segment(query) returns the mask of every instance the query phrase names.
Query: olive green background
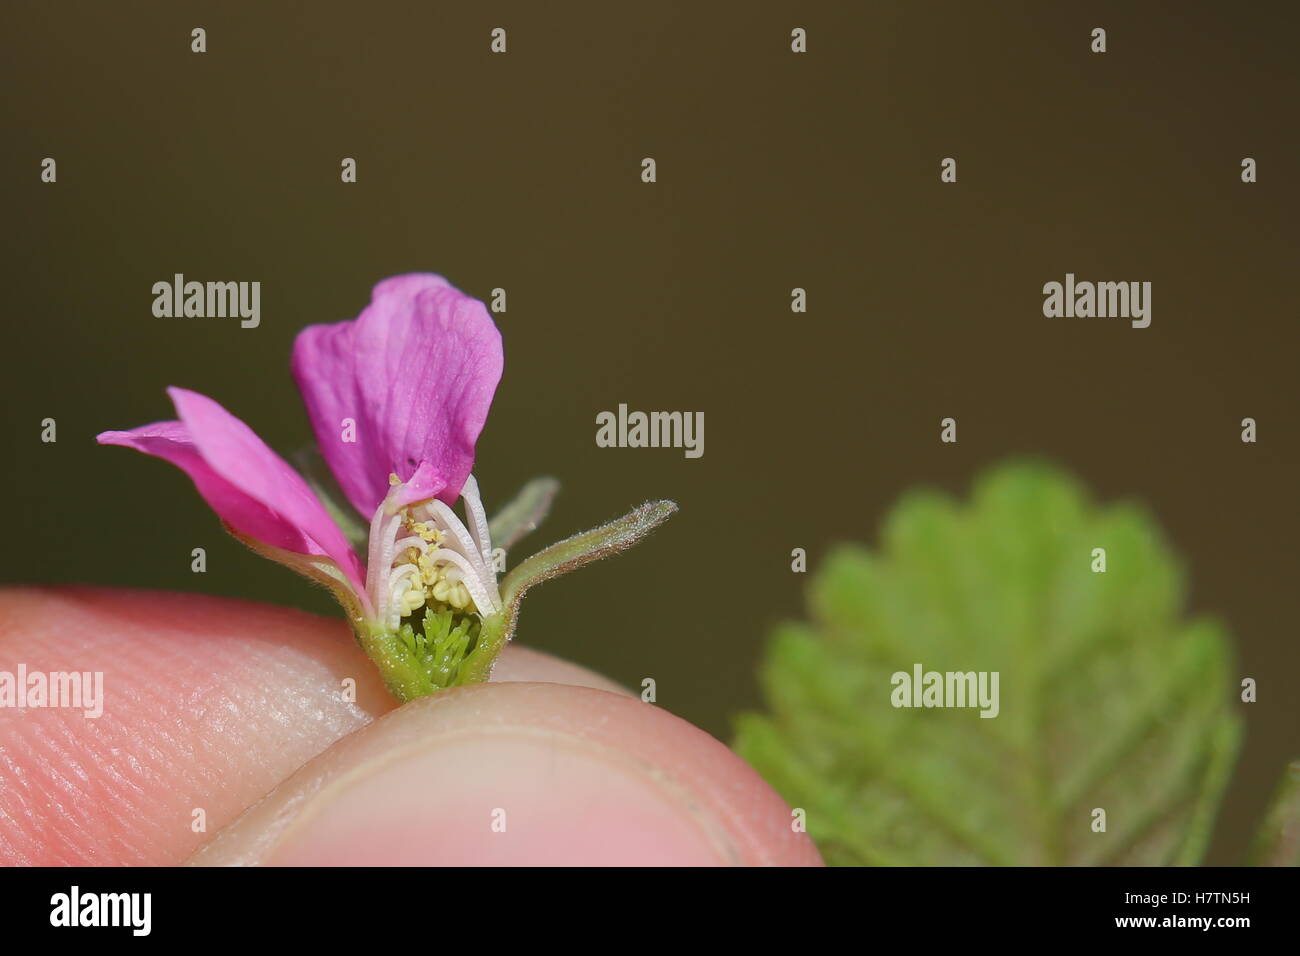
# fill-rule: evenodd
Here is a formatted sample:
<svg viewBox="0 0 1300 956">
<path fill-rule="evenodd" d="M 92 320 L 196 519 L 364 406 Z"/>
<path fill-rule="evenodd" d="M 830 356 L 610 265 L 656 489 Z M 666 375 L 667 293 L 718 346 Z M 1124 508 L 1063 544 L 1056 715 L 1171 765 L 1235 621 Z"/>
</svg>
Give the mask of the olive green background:
<svg viewBox="0 0 1300 956">
<path fill-rule="evenodd" d="M 1189 565 L 1193 610 L 1222 616 L 1236 636 L 1241 672 L 1261 681 L 1211 862 L 1235 862 L 1288 758 L 1300 756 L 1297 636 L 1296 221 L 1300 169 L 1293 9 L 1256 4 L 668 3 L 9 4 L 0 16 L 4 302 L 5 535 L 0 580 L 193 590 L 333 611 L 327 597 L 229 540 L 180 472 L 138 454 L 94 445 L 96 432 L 173 417 L 162 388 L 179 384 L 215 397 L 284 453 L 311 440 L 287 361 L 302 326 L 356 316 L 375 280 L 407 270 L 437 271 L 479 298 L 504 286 L 506 369 L 475 466 L 490 506 L 538 473 L 557 475 L 564 489 L 551 518 L 526 545 L 541 546 L 658 496 L 678 499 L 682 513 L 635 551 L 534 591 L 522 616 L 520 639 L 633 684 L 656 678 L 659 704 L 727 738 L 730 713 L 758 702 L 752 669 L 770 624 L 801 612 L 801 578 L 790 571 L 790 549 L 806 547 L 813 567 L 836 540 L 874 541 L 879 520 L 901 491 L 922 482 L 964 493 L 977 470 L 1014 453 L 1040 454 L 1078 473 L 1103 500 L 1130 496 L 1148 503 Z M 1120 320 L 1043 318 L 1041 286 L 1071 271 L 1081 279 L 1153 281 L 1153 325 L 1140 331 Z M 689 461 L 677 450 L 597 449 L 594 416 L 623 402 L 635 409 L 704 411 L 705 457 Z M 198 280 L 261 280 L 263 321 L 153 318 L 151 284 L 179 272 Z M 960 443 L 939 443 L 941 417 L 958 418 Z M 489 30 L 508 28 L 509 53 L 489 54 Z M 358 159 L 359 183 L 339 183 L 341 158 Z M 808 54 L 789 52 L 791 27 L 808 29 Z M 960 182 L 940 184 L 939 161 L 956 157 Z M 208 549 L 207 575 L 190 573 L 190 548 Z M 1241 157 L 1259 161 L 1259 183 L 1240 183 Z M 1092 27 L 1108 29 L 1109 52 L 1089 53 Z M 790 313 L 792 287 L 808 289 L 809 313 Z M 1259 421 L 1259 443 L 1240 443 L 1242 417 Z M 44 156 L 57 158 L 58 184 L 38 181 Z M 190 53 L 192 27 L 207 28 L 208 53 Z M 58 419 L 58 443 L 39 442 L 44 417 Z M 644 156 L 658 160 L 658 183 L 639 181 Z"/>
</svg>

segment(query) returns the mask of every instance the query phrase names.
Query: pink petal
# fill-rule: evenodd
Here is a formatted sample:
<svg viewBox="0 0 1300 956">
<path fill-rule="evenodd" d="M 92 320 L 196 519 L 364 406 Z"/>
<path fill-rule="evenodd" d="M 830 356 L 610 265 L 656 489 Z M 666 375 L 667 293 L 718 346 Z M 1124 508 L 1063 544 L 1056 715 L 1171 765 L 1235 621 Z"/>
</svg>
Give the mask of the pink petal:
<svg viewBox="0 0 1300 956">
<path fill-rule="evenodd" d="M 410 483 L 403 495 L 410 501 L 436 496 L 453 504 L 472 468 L 475 444 L 484 424 L 503 366 L 501 337 L 483 304 L 457 290 L 437 275 L 412 274 L 393 277 L 375 286 L 371 303 L 355 321 L 307 327 L 296 337 L 292 368 L 324 456 L 346 496 L 367 520 L 389 492 L 389 474 Z M 355 442 L 344 441 L 344 419 L 355 421 Z"/>
<path fill-rule="evenodd" d="M 358 559 L 341 532 L 302 478 L 243 423 L 211 399 L 194 392 L 173 388 L 168 390 L 182 421 L 162 422 L 127 431 L 109 431 L 98 436 L 99 443 L 128 446 L 168 461 L 185 470 L 208 505 L 239 534 L 294 553 L 328 556 L 346 574 L 358 595 L 365 595 L 364 577 Z"/>
<path fill-rule="evenodd" d="M 170 462 L 183 470 L 191 477 L 204 500 L 227 524 L 240 533 L 283 549 L 300 553 L 323 554 L 320 548 L 303 536 L 300 530 L 219 476 L 199 455 L 184 425 L 178 421 L 165 421 L 126 431 L 106 431 L 96 437 L 100 444 L 129 447 Z"/>
</svg>

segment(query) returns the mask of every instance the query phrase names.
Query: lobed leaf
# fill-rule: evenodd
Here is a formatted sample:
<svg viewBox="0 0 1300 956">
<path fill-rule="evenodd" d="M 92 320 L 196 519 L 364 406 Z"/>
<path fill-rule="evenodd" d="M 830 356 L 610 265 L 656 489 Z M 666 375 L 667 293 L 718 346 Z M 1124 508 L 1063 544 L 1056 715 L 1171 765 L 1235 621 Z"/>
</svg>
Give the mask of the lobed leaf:
<svg viewBox="0 0 1300 956">
<path fill-rule="evenodd" d="M 1216 622 L 1182 620 L 1185 579 L 1153 520 L 1138 507 L 1093 507 L 1076 481 L 1045 465 L 1019 462 L 993 470 L 977 482 L 969 505 L 929 491 L 906 496 L 886 518 L 878 553 L 849 545 L 830 555 L 809 583 L 809 623 L 780 626 L 768 647 L 759 675 L 770 713 L 740 715 L 735 748 L 795 806 L 806 809 L 809 830 L 829 862 L 844 864 L 1188 864 L 1200 860 L 1237 746 L 1240 724 L 1231 707 L 1228 641 Z M 891 675 L 920 663 L 925 671 L 999 673 L 999 713 L 983 719 L 974 708 L 893 707 Z M 1093 548 L 1106 550 L 1106 572 L 1093 572 Z M 1106 832 L 1093 831 L 1094 809 L 1106 811 Z"/>
</svg>

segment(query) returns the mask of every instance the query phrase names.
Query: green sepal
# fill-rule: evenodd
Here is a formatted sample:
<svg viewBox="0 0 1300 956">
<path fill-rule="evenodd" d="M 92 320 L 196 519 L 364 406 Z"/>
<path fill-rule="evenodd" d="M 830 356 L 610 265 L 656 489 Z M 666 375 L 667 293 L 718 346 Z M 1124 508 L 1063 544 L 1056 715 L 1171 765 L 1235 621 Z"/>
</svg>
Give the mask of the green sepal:
<svg viewBox="0 0 1300 956">
<path fill-rule="evenodd" d="M 360 626 L 364 619 L 364 613 L 351 583 L 333 561 L 322 556 L 303 555 L 273 546 L 239 533 L 223 522 L 226 531 L 251 550 L 261 556 L 282 565 L 327 588 L 333 595 L 345 612 L 354 631 Z"/>
<path fill-rule="evenodd" d="M 504 578 L 501 588 L 503 607 L 502 612 L 484 618 L 477 642 L 460 669 L 457 683 L 464 684 L 486 681 L 497 656 L 513 634 L 522 600 L 526 592 L 535 585 L 630 547 L 665 521 L 678 507 L 673 501 L 661 500 L 647 503 L 624 516 L 597 528 L 571 537 L 549 547 L 520 563 Z"/>
<path fill-rule="evenodd" d="M 548 477 L 539 477 L 527 483 L 513 499 L 492 516 L 489 522 L 489 536 L 495 546 L 507 551 L 522 538 L 537 528 L 547 515 L 560 486 L 556 479 Z"/>
</svg>

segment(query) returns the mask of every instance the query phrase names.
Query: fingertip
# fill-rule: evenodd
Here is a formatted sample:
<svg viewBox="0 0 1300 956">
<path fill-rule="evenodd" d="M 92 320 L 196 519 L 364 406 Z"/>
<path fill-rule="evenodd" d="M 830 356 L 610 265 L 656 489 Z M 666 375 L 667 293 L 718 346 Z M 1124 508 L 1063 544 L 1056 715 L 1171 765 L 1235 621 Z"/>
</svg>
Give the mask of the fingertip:
<svg viewBox="0 0 1300 956">
<path fill-rule="evenodd" d="M 553 683 L 592 688 L 630 697 L 632 692 L 621 685 L 589 669 L 543 652 L 512 642 L 503 649 L 494 665 L 490 680 L 495 683 L 510 682 L 532 682 Z"/>
<path fill-rule="evenodd" d="M 636 698 L 588 688 L 542 683 L 502 683 L 460 688 L 407 704 L 339 743 L 306 766 L 193 858 L 196 864 L 349 865 L 816 865 L 821 862 L 807 835 L 793 831 L 791 811 L 757 774 L 722 744 L 686 722 Z"/>
</svg>

